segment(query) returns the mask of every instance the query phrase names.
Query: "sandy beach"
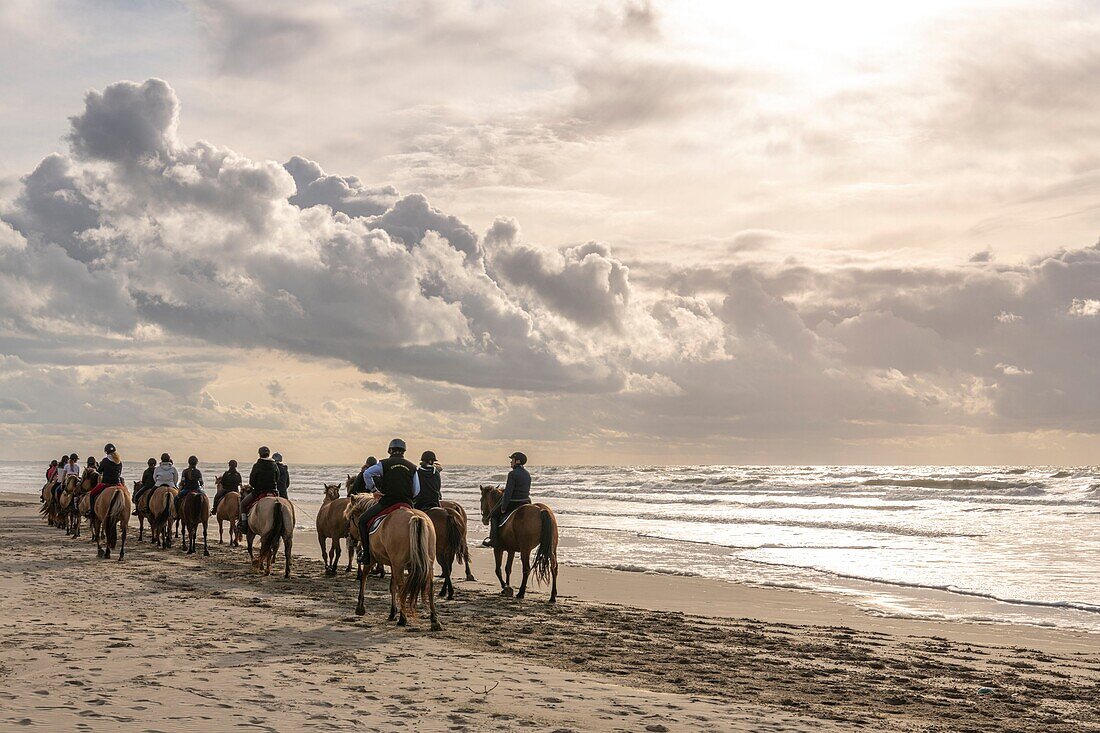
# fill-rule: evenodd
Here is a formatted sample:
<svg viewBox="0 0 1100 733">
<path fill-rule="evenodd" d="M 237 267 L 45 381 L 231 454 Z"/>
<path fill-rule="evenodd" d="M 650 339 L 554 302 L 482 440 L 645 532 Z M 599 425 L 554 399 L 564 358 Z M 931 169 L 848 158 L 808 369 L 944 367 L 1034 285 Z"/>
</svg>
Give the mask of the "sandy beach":
<svg viewBox="0 0 1100 733">
<path fill-rule="evenodd" d="M 215 525 L 210 557 L 158 550 L 138 541 L 134 520 L 125 563 L 98 561 L 89 539 L 71 540 L 37 518 L 37 502 L 23 495 L 0 494 L 0 611 L 7 620 L 0 634 L 0 727 L 54 730 L 206 730 L 231 724 L 245 730 L 531 730 L 732 730 L 1067 731 L 1100 730 L 1100 639 L 1090 634 L 1022 626 L 937 622 L 872 616 L 825 595 L 720 583 L 715 581 L 563 566 L 560 604 L 550 608 L 538 589 L 524 601 L 500 598 L 494 591 L 489 553 L 474 552 L 477 583 L 458 582 L 456 600 L 440 604 L 445 631 L 431 635 L 421 621 L 407 631 L 383 622 L 387 605 L 385 582 L 370 582 L 366 617 L 355 617 L 353 577 L 324 578 L 314 534 L 299 533 L 291 579 L 252 574 L 243 551 L 217 545 Z"/>
</svg>

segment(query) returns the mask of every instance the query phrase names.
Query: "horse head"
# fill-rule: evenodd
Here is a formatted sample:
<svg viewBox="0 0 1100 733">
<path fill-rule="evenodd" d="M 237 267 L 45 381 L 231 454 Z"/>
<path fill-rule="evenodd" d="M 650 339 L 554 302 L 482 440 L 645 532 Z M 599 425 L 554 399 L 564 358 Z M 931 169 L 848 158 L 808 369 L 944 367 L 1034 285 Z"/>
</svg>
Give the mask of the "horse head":
<svg viewBox="0 0 1100 733">
<path fill-rule="evenodd" d="M 324 486 L 325 502 L 327 503 L 335 500 L 340 497 L 340 483 L 325 483 Z"/>
<path fill-rule="evenodd" d="M 480 485 L 481 497 L 481 504 L 482 520 L 484 525 L 490 525 L 490 516 L 502 500 L 503 492 L 500 488 L 491 486 Z"/>
</svg>

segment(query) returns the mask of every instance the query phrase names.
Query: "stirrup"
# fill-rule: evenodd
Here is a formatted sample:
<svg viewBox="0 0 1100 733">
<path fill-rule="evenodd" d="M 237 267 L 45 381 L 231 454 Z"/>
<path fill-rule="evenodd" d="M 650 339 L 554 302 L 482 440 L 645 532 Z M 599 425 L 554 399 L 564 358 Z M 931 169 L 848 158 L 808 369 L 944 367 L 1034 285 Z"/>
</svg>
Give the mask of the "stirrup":
<svg viewBox="0 0 1100 733">
<path fill-rule="evenodd" d="M 493 541 L 490 537 L 486 537 L 482 542 L 481 546 L 486 548 L 490 548 L 494 547 Z"/>
</svg>

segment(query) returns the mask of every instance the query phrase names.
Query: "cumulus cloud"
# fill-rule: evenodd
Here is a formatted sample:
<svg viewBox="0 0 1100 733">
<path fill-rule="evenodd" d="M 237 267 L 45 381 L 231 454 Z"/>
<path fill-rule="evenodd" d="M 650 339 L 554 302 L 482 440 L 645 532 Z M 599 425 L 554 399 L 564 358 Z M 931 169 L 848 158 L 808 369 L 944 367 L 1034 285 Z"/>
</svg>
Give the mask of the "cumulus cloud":
<svg viewBox="0 0 1100 733">
<path fill-rule="evenodd" d="M 72 118 L 70 153 L 49 155 L 26 176 L 0 216 L 0 409 L 8 423 L 50 426 L 63 414 L 71 420 L 121 429 L 135 425 L 272 426 L 306 419 L 344 426 L 374 401 L 438 422 L 447 435 L 620 442 L 664 440 L 719 446 L 735 441 L 873 441 L 959 429 L 1100 431 L 1100 397 L 1094 385 L 1100 355 L 1100 246 L 1061 250 L 1015 264 L 985 257 L 956 264 L 912 265 L 850 253 L 812 259 L 765 257 L 777 234 L 755 229 L 731 239 L 742 258 L 734 265 L 684 267 L 637 282 L 620 253 L 597 241 L 557 246 L 527 240 L 515 219 L 497 217 L 483 235 L 424 196 L 329 173 L 302 156 L 285 163 L 255 160 L 213 143 L 179 140 L 180 101 L 164 81 L 122 82 L 86 96 L 84 110 Z M 303 404 L 286 402 L 285 380 L 266 372 L 248 401 L 226 398 L 215 386 L 218 373 L 242 354 L 284 355 L 355 367 L 367 376 L 348 379 L 362 404 L 320 394 L 315 415 Z M 206 350 L 202 359 L 179 359 L 183 347 Z"/>
</svg>

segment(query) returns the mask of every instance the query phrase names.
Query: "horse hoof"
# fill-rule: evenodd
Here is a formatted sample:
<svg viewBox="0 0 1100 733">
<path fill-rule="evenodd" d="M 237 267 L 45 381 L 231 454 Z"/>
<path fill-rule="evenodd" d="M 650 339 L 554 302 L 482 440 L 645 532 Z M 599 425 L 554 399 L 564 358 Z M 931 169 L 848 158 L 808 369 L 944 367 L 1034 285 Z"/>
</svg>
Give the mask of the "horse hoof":
<svg viewBox="0 0 1100 733">
<path fill-rule="evenodd" d="M 407 626 L 407 619 L 404 617 L 400 617 L 397 622 L 397 626 L 403 627 Z"/>
<path fill-rule="evenodd" d="M 433 621 L 431 625 L 431 630 L 434 632 L 442 631 L 443 627 L 441 623 L 437 621 Z"/>
<path fill-rule="evenodd" d="M 211 554 L 207 551 L 209 550 L 204 550 L 204 551 L 203 555 L 208 557 Z"/>
<path fill-rule="evenodd" d="M 552 597 L 548 600 L 548 604 L 556 604 L 556 597 Z"/>
<path fill-rule="evenodd" d="M 365 613 L 365 608 L 362 606 L 358 606 L 355 610 L 355 614 L 358 616 L 363 616 Z"/>
<path fill-rule="evenodd" d="M 506 587 L 501 591 L 500 595 L 504 597 L 513 597 L 515 591 L 510 587 Z"/>
<path fill-rule="evenodd" d="M 97 550 L 97 557 L 99 558 L 103 558 L 104 556 L 103 552 L 101 550 Z"/>
<path fill-rule="evenodd" d="M 521 600 L 525 597 L 525 593 L 524 592 L 520 592 L 515 596 L 517 600 Z"/>
</svg>

